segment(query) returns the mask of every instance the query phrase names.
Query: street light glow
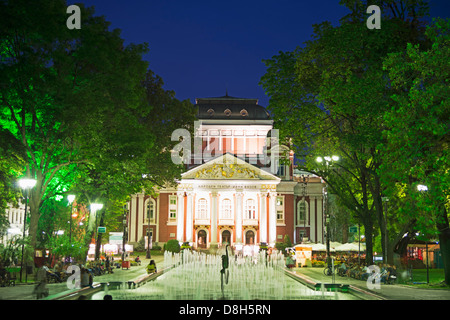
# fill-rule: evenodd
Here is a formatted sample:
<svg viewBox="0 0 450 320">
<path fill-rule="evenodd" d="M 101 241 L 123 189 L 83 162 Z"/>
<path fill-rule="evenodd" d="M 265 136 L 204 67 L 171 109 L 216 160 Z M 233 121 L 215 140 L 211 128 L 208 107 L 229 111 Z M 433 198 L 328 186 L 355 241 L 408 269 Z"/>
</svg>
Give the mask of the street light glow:
<svg viewBox="0 0 450 320">
<path fill-rule="evenodd" d="M 92 203 L 90 207 L 92 211 L 96 211 L 101 209 L 103 208 L 103 204 L 93 203 Z"/>
<path fill-rule="evenodd" d="M 74 200 L 75 198 L 75 195 L 68 195 L 67 199 L 68 197 L 68 201 L 70 205 Z"/>
<path fill-rule="evenodd" d="M 428 191 L 428 187 L 425 185 L 421 185 L 420 183 L 417 187 L 417 190 L 420 191 Z"/>
<path fill-rule="evenodd" d="M 35 179 L 23 178 L 18 181 L 19 185 L 22 189 L 28 189 L 33 188 L 36 184 L 37 181 Z"/>
</svg>

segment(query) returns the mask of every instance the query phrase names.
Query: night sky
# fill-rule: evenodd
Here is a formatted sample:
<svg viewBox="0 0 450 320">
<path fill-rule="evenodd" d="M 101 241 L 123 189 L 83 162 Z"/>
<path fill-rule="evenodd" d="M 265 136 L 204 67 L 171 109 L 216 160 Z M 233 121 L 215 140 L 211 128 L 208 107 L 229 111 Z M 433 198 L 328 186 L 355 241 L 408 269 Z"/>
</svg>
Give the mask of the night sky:
<svg viewBox="0 0 450 320">
<path fill-rule="evenodd" d="M 123 1 L 115 0 L 67 1 L 70 4 L 82 2 L 87 6 L 95 6 L 95 15 L 104 15 L 111 24 L 111 28 L 120 28 L 126 43 L 149 43 L 150 52 L 143 58 L 149 62 L 149 68 L 163 78 L 165 89 L 175 91 L 177 100 L 189 99 L 194 103 L 195 98 L 223 96 L 227 89 L 229 95 L 234 97 L 257 98 L 260 105 L 267 106 L 269 100 L 259 83 L 266 70 L 262 59 L 268 59 L 282 51 L 291 51 L 311 38 L 312 25 L 327 20 L 337 25 L 340 18 L 349 12 L 345 7 L 339 5 L 339 0 L 313 1 L 300 1 L 232 0 L 222 1 L 134 0 Z M 430 2 L 430 13 L 432 17 L 440 16 L 446 18 L 450 16 L 450 0 L 435 0 Z"/>
</svg>

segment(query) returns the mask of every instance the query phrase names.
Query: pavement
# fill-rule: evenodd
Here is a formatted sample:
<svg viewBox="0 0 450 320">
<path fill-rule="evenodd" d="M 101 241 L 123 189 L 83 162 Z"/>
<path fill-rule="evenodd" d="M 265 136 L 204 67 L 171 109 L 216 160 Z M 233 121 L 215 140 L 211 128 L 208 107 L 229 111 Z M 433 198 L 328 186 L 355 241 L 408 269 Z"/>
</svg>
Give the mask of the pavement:
<svg viewBox="0 0 450 320">
<path fill-rule="evenodd" d="M 381 283 L 379 289 L 375 288 L 371 289 L 368 288 L 366 281 L 359 280 L 348 277 L 343 277 L 336 275 L 333 283 L 342 284 L 347 284 L 354 287 L 355 289 L 368 294 L 367 297 L 371 300 L 376 300 L 380 299 L 385 300 L 450 300 L 450 289 L 436 289 L 418 288 L 411 286 L 400 284 L 385 284 Z M 323 268 L 294 268 L 293 271 L 299 276 L 304 278 L 308 281 L 318 283 L 332 283 L 332 276 L 326 276 L 323 272 Z"/>
<path fill-rule="evenodd" d="M 365 281 L 358 280 L 351 278 L 336 275 L 334 281 L 339 284 L 347 284 L 361 292 L 371 300 L 450 300 L 450 289 L 428 289 L 416 288 L 411 286 L 396 284 L 381 284 L 380 289 L 369 289 Z M 150 260 L 143 258 L 140 266 L 133 266 L 128 269 L 114 269 L 114 273 L 94 277 L 94 283 L 119 282 L 133 281 L 147 274 L 145 269 Z M 36 296 L 32 293 L 34 288 L 34 284 L 23 284 L 18 283 L 14 287 L 0 287 L 0 300 L 36 300 Z M 291 270 L 297 276 L 311 283 L 332 283 L 332 277 L 323 275 L 323 268 L 295 268 Z M 58 294 L 71 292 L 66 282 L 48 284 L 49 292 L 50 296 Z M 152 256 L 159 270 L 162 266 L 164 256 Z"/>
<path fill-rule="evenodd" d="M 146 268 L 150 260 L 141 258 L 142 262 L 140 266 L 132 266 L 128 269 L 116 268 L 112 274 L 106 274 L 99 276 L 95 276 L 93 280 L 94 283 L 121 282 L 132 281 L 141 277 L 147 275 Z M 34 284 L 21 284 L 18 280 L 15 286 L 7 287 L 0 287 L 0 300 L 36 300 L 36 295 L 33 294 Z M 51 283 L 46 285 L 49 290 L 49 296 L 50 296 L 62 293 L 68 293 L 78 291 L 75 289 L 69 289 L 67 282 L 61 283 Z M 154 260 L 158 268 L 162 267 L 162 263 L 164 259 L 164 255 L 154 255 L 151 259 Z"/>
</svg>

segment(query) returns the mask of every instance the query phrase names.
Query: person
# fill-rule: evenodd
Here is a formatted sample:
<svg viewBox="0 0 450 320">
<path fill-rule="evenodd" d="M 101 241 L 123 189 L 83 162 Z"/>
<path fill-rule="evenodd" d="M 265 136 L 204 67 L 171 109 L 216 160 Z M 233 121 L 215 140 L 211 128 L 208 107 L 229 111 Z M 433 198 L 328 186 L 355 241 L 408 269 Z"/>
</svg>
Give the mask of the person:
<svg viewBox="0 0 450 320">
<path fill-rule="evenodd" d="M 388 277 L 386 281 L 386 283 L 390 284 L 393 283 L 397 280 L 397 276 L 396 267 L 394 264 L 393 266 L 389 266 L 387 270 L 388 270 L 389 274 Z"/>
<path fill-rule="evenodd" d="M 147 273 L 149 274 L 154 273 L 158 272 L 157 271 L 156 265 L 154 260 L 151 260 L 149 264 L 146 269 L 147 269 Z"/>
<path fill-rule="evenodd" d="M 45 263 L 43 267 L 44 270 L 46 271 L 47 275 L 48 276 L 56 280 L 57 282 L 61 283 L 62 281 L 59 274 L 56 273 L 49 269 L 48 264 L 49 263 Z"/>
<path fill-rule="evenodd" d="M 81 287 L 86 287 L 90 286 L 91 282 L 91 276 L 89 272 L 83 267 L 81 270 Z"/>
<path fill-rule="evenodd" d="M 47 272 L 45 268 L 44 269 L 45 265 L 38 269 L 36 276 L 36 283 L 37 283 L 33 291 L 36 295 L 36 299 L 40 299 L 43 297 L 47 297 L 49 293 L 47 286 Z"/>
<path fill-rule="evenodd" d="M 344 276 L 346 272 L 347 268 L 344 261 L 342 261 L 342 262 L 338 269 L 338 273 L 340 276 Z"/>
<path fill-rule="evenodd" d="M 139 256 L 137 256 L 135 260 L 135 262 L 139 265 L 141 265 L 141 261 Z"/>
<path fill-rule="evenodd" d="M 112 267 L 109 259 L 109 255 L 108 257 L 107 255 L 105 265 L 106 270 L 109 274 L 113 273 Z"/>
</svg>

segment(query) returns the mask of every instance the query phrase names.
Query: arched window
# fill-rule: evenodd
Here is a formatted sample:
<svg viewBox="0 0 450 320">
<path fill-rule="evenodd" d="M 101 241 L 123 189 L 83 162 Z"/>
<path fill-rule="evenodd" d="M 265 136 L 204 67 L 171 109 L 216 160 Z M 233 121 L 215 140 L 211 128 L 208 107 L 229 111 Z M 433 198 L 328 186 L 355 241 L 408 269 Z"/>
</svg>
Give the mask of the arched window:
<svg viewBox="0 0 450 320">
<path fill-rule="evenodd" d="M 308 203 L 304 200 L 302 200 L 298 202 L 297 207 L 297 223 L 298 225 L 303 224 L 309 224 L 308 222 L 308 218 L 307 211 L 308 213 L 307 207 Z"/>
<path fill-rule="evenodd" d="M 247 219 L 256 219 L 256 211 L 255 200 L 253 199 L 247 199 L 245 203 L 245 211 L 244 218 Z"/>
<path fill-rule="evenodd" d="M 222 233 L 222 244 L 231 244 L 231 234 L 229 230 L 224 230 Z"/>
<path fill-rule="evenodd" d="M 208 210 L 207 201 L 205 198 L 201 198 L 198 200 L 197 211 L 197 219 L 208 219 Z"/>
<path fill-rule="evenodd" d="M 227 198 L 222 200 L 222 204 L 221 217 L 223 219 L 233 219 L 232 212 L 231 200 Z"/>
<path fill-rule="evenodd" d="M 197 240 L 197 246 L 200 248 L 206 248 L 207 246 L 207 234 L 205 230 L 202 229 L 198 231 Z"/>
<path fill-rule="evenodd" d="M 246 242 L 244 243 L 247 245 L 254 245 L 255 243 L 255 235 L 253 231 L 252 230 L 248 230 L 245 235 Z"/>
</svg>

